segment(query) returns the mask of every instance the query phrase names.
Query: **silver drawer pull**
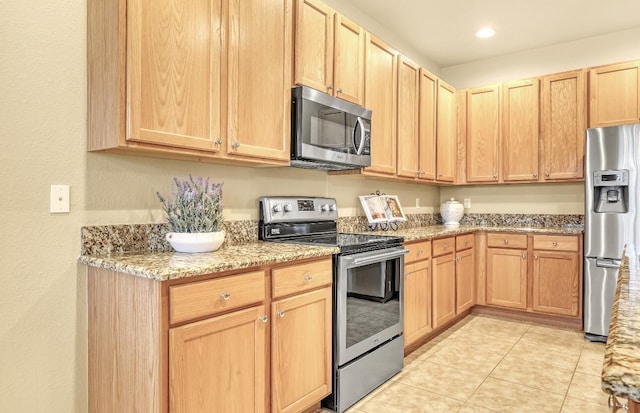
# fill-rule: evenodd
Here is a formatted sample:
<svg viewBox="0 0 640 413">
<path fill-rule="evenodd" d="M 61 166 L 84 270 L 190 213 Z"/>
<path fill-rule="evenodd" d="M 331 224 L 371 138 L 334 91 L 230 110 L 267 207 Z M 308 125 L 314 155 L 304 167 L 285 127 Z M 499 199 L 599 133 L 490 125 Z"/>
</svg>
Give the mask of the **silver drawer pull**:
<svg viewBox="0 0 640 413">
<path fill-rule="evenodd" d="M 534 254 L 534 259 L 537 260 L 538 259 L 538 255 L 536 254 Z"/>
<path fill-rule="evenodd" d="M 230 293 L 228 292 L 224 292 L 220 294 L 220 297 L 225 300 L 228 300 L 230 297 Z"/>
<path fill-rule="evenodd" d="M 504 242 L 504 244 L 508 244 L 509 243 L 508 239 L 505 239 Z"/>
<path fill-rule="evenodd" d="M 312 276 L 308 274 L 303 277 L 305 282 L 310 282 L 312 280 Z"/>
<path fill-rule="evenodd" d="M 523 252 L 522 257 L 523 260 L 526 259 L 526 253 L 524 253 Z"/>
<path fill-rule="evenodd" d="M 268 316 L 266 315 L 262 315 L 258 317 L 260 321 L 263 321 L 261 322 L 266 323 L 268 320 Z"/>
<path fill-rule="evenodd" d="M 423 254 L 423 250 L 421 249 L 419 249 L 417 253 L 417 255 L 422 255 Z"/>
<path fill-rule="evenodd" d="M 551 244 L 555 247 L 557 246 L 557 242 L 555 241 Z"/>
<path fill-rule="evenodd" d="M 284 318 L 285 312 L 284 310 L 280 310 L 278 311 L 277 312 L 278 316 L 282 318 L 283 316 Z"/>
</svg>

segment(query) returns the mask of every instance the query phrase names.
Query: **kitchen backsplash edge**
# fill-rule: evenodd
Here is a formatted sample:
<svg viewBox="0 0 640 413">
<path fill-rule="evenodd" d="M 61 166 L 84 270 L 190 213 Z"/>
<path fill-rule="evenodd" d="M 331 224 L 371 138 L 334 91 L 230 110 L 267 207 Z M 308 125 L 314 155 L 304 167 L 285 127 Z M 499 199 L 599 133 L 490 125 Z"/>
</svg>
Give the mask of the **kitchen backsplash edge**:
<svg viewBox="0 0 640 413">
<path fill-rule="evenodd" d="M 92 226 L 82 226 L 81 231 L 81 255 L 97 256 L 114 254 L 133 253 L 169 252 L 174 251 L 165 239 L 166 234 L 169 230 L 168 224 L 135 224 Z M 472 213 L 463 215 L 460 225 L 499 226 L 543 228 L 563 227 L 567 225 L 584 225 L 584 215 L 524 214 L 476 214 Z M 230 246 L 258 241 L 258 221 L 252 220 L 223 221 L 223 228 L 226 233 L 224 245 Z M 399 229 L 414 228 L 443 224 L 439 213 L 429 213 L 427 214 L 407 214 L 407 221 L 398 223 Z M 362 232 L 368 230 L 368 224 L 365 216 L 339 218 L 337 224 L 339 232 Z"/>
</svg>

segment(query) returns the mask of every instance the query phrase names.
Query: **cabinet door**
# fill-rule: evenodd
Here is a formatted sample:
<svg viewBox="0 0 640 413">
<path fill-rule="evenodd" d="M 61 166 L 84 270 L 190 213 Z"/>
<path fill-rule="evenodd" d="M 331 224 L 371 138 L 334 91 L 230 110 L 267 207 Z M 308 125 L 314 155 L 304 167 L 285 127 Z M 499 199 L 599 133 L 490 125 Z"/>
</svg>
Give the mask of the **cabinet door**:
<svg viewBox="0 0 640 413">
<path fill-rule="evenodd" d="M 526 250 L 512 249 L 488 248 L 487 251 L 486 292 L 487 296 L 486 300 L 488 305 L 494 305 L 498 306 L 522 309 L 526 309 L 527 305 L 527 255 Z"/>
<path fill-rule="evenodd" d="M 397 99 L 396 88 L 397 84 L 396 80 L 397 70 L 396 52 L 383 42 L 374 36 L 367 33 L 366 50 L 365 95 L 365 107 L 372 110 L 371 145 L 371 167 L 365 168 L 366 172 L 389 174 L 393 175 L 396 171 L 396 107 Z"/>
<path fill-rule="evenodd" d="M 585 71 L 576 71 L 547 76 L 542 79 L 541 102 L 541 150 L 544 180 L 557 180 L 582 179 L 586 123 L 586 94 Z"/>
<path fill-rule="evenodd" d="M 475 266 L 474 247 L 457 253 L 456 258 L 455 272 L 456 274 L 456 314 L 460 313 L 472 307 L 475 303 Z"/>
<path fill-rule="evenodd" d="M 414 178 L 418 176 L 418 157 L 419 153 L 418 126 L 419 82 L 419 67 L 414 63 L 403 56 L 399 56 L 398 61 L 398 76 L 397 126 L 397 148 L 398 152 L 397 169 L 397 175 L 410 178 Z"/>
<path fill-rule="evenodd" d="M 405 266 L 404 299 L 404 324 L 403 331 L 405 338 L 405 347 L 410 345 L 431 331 L 431 284 L 430 259 L 410 264 Z"/>
<path fill-rule="evenodd" d="M 580 308 L 579 261 L 579 253 L 564 252 L 534 251 L 533 272 L 533 300 L 532 307 L 534 311 L 578 317 Z"/>
<path fill-rule="evenodd" d="M 437 169 L 436 181 L 447 182 L 454 182 L 457 154 L 457 121 L 456 98 L 455 89 L 441 80 L 438 80 L 436 135 L 436 171 Z"/>
<path fill-rule="evenodd" d="M 294 65 L 295 65 L 294 82 L 299 85 L 305 85 L 324 92 L 331 94 L 333 89 L 334 31 L 334 11 L 329 7 L 320 1 L 312 0 L 296 0 L 295 50 Z"/>
<path fill-rule="evenodd" d="M 437 328 L 443 325 L 448 321 L 454 318 L 456 313 L 455 296 L 455 265 L 454 254 L 450 253 L 439 257 L 433 258 L 432 279 L 433 328 Z"/>
<path fill-rule="evenodd" d="M 467 182 L 497 182 L 499 178 L 499 156 L 500 134 L 499 113 L 500 91 L 499 85 L 478 88 L 467 90 L 467 103 L 466 178 Z"/>
<path fill-rule="evenodd" d="M 589 93 L 590 97 L 589 118 L 589 127 L 597 127 L 635 123 L 640 122 L 640 61 L 595 68 L 589 71 Z"/>
<path fill-rule="evenodd" d="M 364 85 L 363 81 L 365 48 L 365 31 L 359 26 L 340 14 L 336 14 L 335 21 L 335 39 L 334 62 L 334 95 L 354 103 L 361 105 L 363 101 Z"/>
<path fill-rule="evenodd" d="M 325 288 L 283 299 L 272 303 L 272 389 L 271 412 L 299 412 L 312 405 L 331 393 L 332 381 L 331 355 L 332 351 L 332 287 Z"/>
<path fill-rule="evenodd" d="M 535 79 L 523 81 L 510 82 L 503 85 L 502 126 L 502 141 L 503 181 L 537 181 L 539 168 L 539 81 Z"/>
<path fill-rule="evenodd" d="M 228 111 L 227 153 L 232 157 L 246 157 L 276 160 L 288 164 L 290 155 L 290 124 L 291 76 L 292 0 L 246 0 L 240 1 L 234 0 L 229 2 L 229 20 Z"/>
<path fill-rule="evenodd" d="M 127 2 L 127 107 L 129 116 L 126 133 L 127 140 L 179 147 L 209 150 L 219 150 L 221 141 L 221 65 L 223 61 L 222 46 L 222 23 L 221 0 L 199 0 L 178 2 L 181 7 L 174 7 L 175 0 L 159 0 L 154 2 L 134 1 Z M 197 26 L 197 30 L 188 29 Z"/>
<path fill-rule="evenodd" d="M 175 413 L 212 412 L 229 412 L 240 413 L 265 411 L 266 397 L 265 389 L 266 343 L 267 325 L 259 317 L 265 316 L 265 306 L 258 306 L 174 328 L 169 330 L 169 388 L 170 412 Z"/>
<path fill-rule="evenodd" d="M 418 125 L 419 145 L 418 166 L 419 172 L 417 178 L 428 181 L 434 181 L 436 174 L 436 110 L 437 88 L 437 78 L 432 74 L 422 68 L 420 69 L 419 92 L 419 116 Z"/>
</svg>

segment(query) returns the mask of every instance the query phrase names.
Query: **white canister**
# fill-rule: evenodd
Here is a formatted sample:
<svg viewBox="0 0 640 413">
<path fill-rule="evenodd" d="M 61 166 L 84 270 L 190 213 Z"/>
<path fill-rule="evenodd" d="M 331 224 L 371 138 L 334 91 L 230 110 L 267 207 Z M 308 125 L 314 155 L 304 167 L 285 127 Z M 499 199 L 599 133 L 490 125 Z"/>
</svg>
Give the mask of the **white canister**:
<svg viewBox="0 0 640 413">
<path fill-rule="evenodd" d="M 440 209 L 440 213 L 444 222 L 444 226 L 454 227 L 459 226 L 459 220 L 463 217 L 464 213 L 464 208 L 462 204 L 458 202 L 453 198 L 441 204 Z"/>
</svg>

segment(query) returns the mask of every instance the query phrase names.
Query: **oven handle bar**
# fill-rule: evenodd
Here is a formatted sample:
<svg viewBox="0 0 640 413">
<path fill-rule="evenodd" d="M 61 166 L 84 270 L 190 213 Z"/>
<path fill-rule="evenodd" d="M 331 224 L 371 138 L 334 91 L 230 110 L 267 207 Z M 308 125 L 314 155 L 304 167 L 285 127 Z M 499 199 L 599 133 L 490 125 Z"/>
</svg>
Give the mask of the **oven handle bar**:
<svg viewBox="0 0 640 413">
<path fill-rule="evenodd" d="M 409 252 L 406 248 L 401 250 L 395 250 L 391 252 L 384 253 L 378 254 L 372 256 L 360 258 L 356 258 L 352 261 L 355 266 L 362 266 L 389 260 L 400 256 Z"/>
</svg>

